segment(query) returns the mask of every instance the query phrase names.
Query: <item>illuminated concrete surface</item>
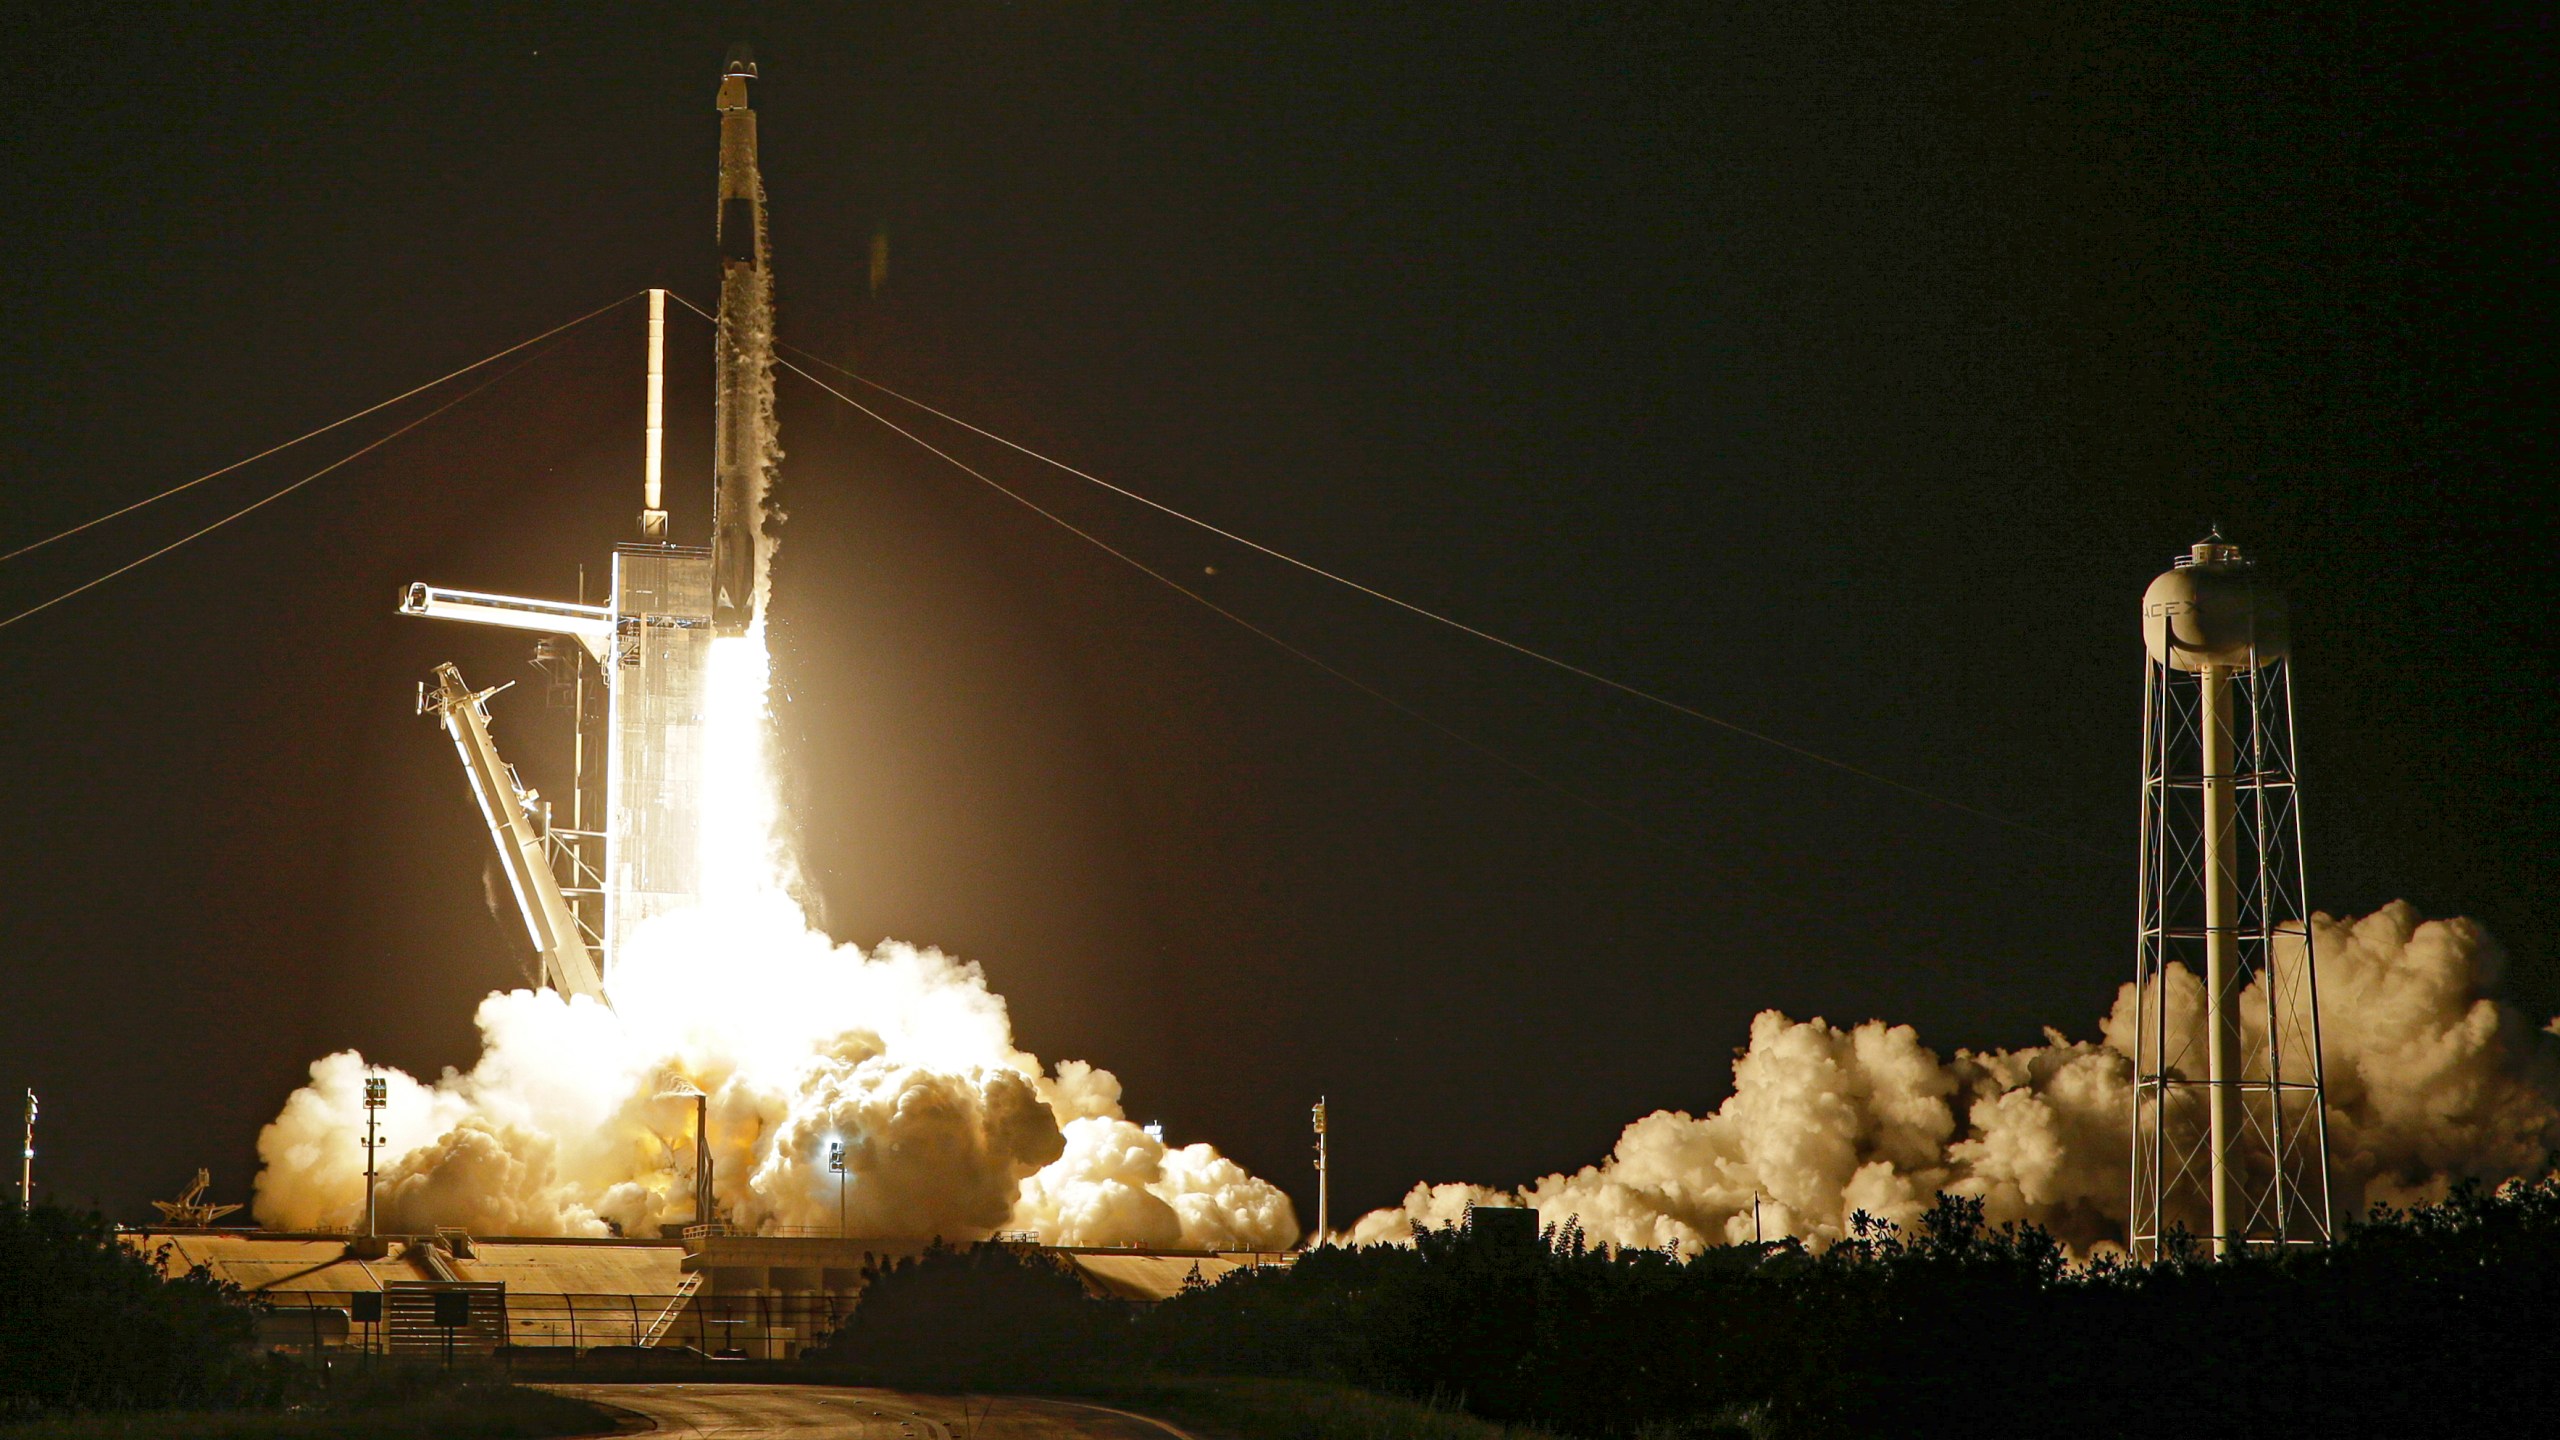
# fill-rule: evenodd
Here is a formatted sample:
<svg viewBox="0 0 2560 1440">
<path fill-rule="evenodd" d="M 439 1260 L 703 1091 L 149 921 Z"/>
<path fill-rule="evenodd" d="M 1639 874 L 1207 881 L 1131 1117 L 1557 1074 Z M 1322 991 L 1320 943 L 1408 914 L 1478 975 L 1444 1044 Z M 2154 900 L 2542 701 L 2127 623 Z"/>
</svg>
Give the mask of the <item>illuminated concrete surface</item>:
<svg viewBox="0 0 2560 1440">
<path fill-rule="evenodd" d="M 549 1384 L 539 1388 L 641 1414 L 654 1423 L 653 1435 L 679 1440 L 937 1440 L 1189 1440 L 1189 1433 L 1161 1421 L 1097 1405 L 1040 1398 L 923 1396 L 878 1389 L 805 1385 L 696 1384 Z"/>
</svg>

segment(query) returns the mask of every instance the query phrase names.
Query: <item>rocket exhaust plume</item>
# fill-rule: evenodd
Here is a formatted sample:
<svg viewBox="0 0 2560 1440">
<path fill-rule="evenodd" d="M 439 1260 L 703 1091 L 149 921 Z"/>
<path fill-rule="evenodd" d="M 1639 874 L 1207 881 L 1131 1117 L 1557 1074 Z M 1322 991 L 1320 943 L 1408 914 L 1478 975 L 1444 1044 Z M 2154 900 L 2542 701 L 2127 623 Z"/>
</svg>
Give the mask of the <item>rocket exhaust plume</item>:
<svg viewBox="0 0 2560 1440">
<path fill-rule="evenodd" d="M 477 1013 L 484 1048 L 476 1065 L 429 1082 L 390 1072 L 381 1224 L 396 1232 L 459 1224 L 483 1234 L 643 1234 L 693 1219 L 693 1103 L 664 1095 L 677 1076 L 706 1092 L 717 1202 L 738 1226 L 834 1226 L 839 1202 L 827 1148 L 842 1143 L 850 1173 L 845 1200 L 852 1234 L 885 1238 L 979 1238 L 1003 1230 L 1034 1230 L 1048 1243 L 1278 1249 L 1299 1238 L 1289 1199 L 1205 1145 L 1167 1146 L 1124 1118 L 1116 1078 L 1078 1060 L 1049 1067 L 1014 1045 L 1004 1004 L 974 965 L 916 945 L 840 946 L 812 927 L 789 891 L 767 750 L 766 657 L 762 625 L 716 641 L 709 667 L 701 903 L 640 924 L 605 982 L 611 1006 L 536 989 L 490 994 Z M 276 1229 L 352 1224 L 362 1217 L 362 1057 L 345 1051 L 322 1059 L 261 1137 L 256 1216 Z"/>
<path fill-rule="evenodd" d="M 1857 1210 L 1908 1226 L 1941 1191 L 1982 1199 L 1989 1222 L 2034 1221 L 2083 1254 L 2122 1244 L 2128 1214 L 2134 995 L 2124 986 L 2093 1041 L 2074 1041 L 2049 1028 L 2045 1045 L 1940 1057 L 1911 1028 L 1873 1019 L 1848 1028 L 1761 1012 L 1733 1069 L 1733 1094 L 1711 1114 L 1659 1111 L 1629 1125 L 1606 1160 L 1508 1192 L 1467 1184 L 1417 1185 L 1401 1206 L 1364 1215 L 1345 1237 L 1359 1243 L 1408 1239 L 1411 1225 L 1454 1221 L 1469 1203 L 1528 1205 L 1549 1225 L 1575 1216 L 1595 1242 L 1683 1250 L 1752 1242 L 1756 1196 L 1764 1235 L 1823 1246 L 1842 1238 Z M 2548 1171 L 2560 1146 L 2560 1021 L 2540 1027 L 2491 993 L 2505 958 L 2495 942 L 2470 920 L 2425 921 L 2405 902 L 2357 919 L 2313 918 L 2314 954 L 2322 996 L 2332 1172 L 2345 1216 L 2373 1205 L 2439 1198 L 2458 1180 L 2496 1181 Z M 2201 977 L 2171 966 L 2169 1024 L 2198 1035 L 2206 1020 Z M 2208 1216 L 2182 1216 L 2190 1233 L 2202 1234 Z M 2266 1013 L 2253 987 L 2241 1013 Z"/>
</svg>

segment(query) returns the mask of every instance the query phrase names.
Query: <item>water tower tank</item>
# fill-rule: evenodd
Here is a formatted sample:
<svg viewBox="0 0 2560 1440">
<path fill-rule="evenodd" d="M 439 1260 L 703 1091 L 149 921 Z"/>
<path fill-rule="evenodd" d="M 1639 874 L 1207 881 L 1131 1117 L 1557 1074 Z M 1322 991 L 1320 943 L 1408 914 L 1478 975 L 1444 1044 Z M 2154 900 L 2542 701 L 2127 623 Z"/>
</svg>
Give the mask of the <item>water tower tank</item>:
<svg viewBox="0 0 2560 1440">
<path fill-rule="evenodd" d="M 2144 639 L 2153 661 L 2193 672 L 2211 665 L 2244 672 L 2262 663 L 2285 657 L 2288 638 L 2287 612 L 2283 594 L 2257 581 L 2250 561 L 2217 533 L 2193 545 L 2191 553 L 2150 583 L 2143 600 Z"/>
</svg>

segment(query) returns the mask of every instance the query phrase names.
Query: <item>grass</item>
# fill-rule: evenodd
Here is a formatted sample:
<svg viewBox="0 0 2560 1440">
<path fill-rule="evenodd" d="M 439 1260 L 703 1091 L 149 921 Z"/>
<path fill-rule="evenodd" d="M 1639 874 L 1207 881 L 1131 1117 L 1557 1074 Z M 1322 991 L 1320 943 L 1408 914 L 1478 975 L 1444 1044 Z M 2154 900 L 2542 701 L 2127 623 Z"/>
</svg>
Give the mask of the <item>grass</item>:
<svg viewBox="0 0 2560 1440">
<path fill-rule="evenodd" d="M 1562 1440 L 1551 1432 L 1523 1427 L 1508 1427 L 1474 1417 L 1449 1404 L 1436 1405 L 1334 1385 L 1303 1381 L 1233 1378 L 1229 1379 L 1167 1379 L 1113 1390 L 1098 1399 L 1177 1424 L 1203 1440 Z"/>
<path fill-rule="evenodd" d="M 349 1387 L 353 1393 L 286 1410 L 109 1412 L 0 1425 L 0 1440 L 551 1440 L 556 1437 L 608 1434 L 617 1429 L 614 1415 L 584 1402 L 502 1383 L 470 1381 L 432 1387 Z"/>
</svg>

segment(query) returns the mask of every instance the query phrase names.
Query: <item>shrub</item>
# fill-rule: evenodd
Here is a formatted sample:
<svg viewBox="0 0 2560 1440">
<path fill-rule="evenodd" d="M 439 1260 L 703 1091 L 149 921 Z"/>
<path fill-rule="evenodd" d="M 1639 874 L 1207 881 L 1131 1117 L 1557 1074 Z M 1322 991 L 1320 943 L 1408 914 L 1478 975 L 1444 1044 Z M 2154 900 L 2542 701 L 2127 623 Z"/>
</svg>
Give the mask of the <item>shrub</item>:
<svg viewBox="0 0 2560 1440">
<path fill-rule="evenodd" d="M 0 1415 L 27 1415 L 59 1410 L 146 1408 L 233 1403 L 255 1386 L 258 1371 L 248 1361 L 255 1330 L 253 1314 L 232 1289 L 200 1274 L 167 1279 L 150 1259 L 128 1251 L 102 1217 L 39 1204 L 32 1211 L 0 1205 Z"/>
</svg>

